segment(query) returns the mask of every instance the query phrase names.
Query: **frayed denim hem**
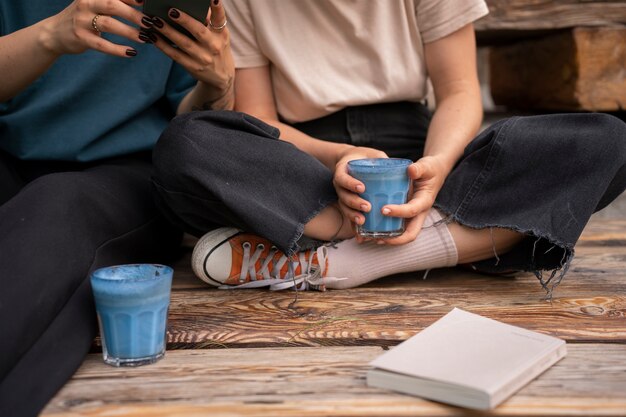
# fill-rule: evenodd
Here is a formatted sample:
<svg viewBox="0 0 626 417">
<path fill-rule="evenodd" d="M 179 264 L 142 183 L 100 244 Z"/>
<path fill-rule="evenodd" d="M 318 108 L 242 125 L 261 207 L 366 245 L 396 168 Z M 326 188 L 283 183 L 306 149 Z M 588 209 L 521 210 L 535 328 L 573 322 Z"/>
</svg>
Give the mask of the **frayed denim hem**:
<svg viewBox="0 0 626 417">
<path fill-rule="evenodd" d="M 560 283 L 568 271 L 575 254 L 573 245 L 565 243 L 547 233 L 532 229 L 524 229 L 514 225 L 485 223 L 479 224 L 466 221 L 439 204 L 433 206 L 445 214 L 443 218 L 431 226 L 433 227 L 443 223 L 448 224 L 454 222 L 473 229 L 502 228 L 510 230 L 535 238 L 531 252 L 526 262 L 515 262 L 511 264 L 502 259 L 507 254 L 498 254 L 495 247 L 495 243 L 492 243 L 495 263 L 491 265 L 485 264 L 486 260 L 472 263 L 477 264 L 482 263 L 480 270 L 484 267 L 487 271 L 496 273 L 514 270 L 520 270 L 533 273 L 546 293 L 545 300 L 552 300 L 554 290 Z M 549 262 L 538 262 L 541 256 L 550 252 L 557 247 L 564 251 L 561 260 L 553 266 L 548 266 Z M 537 255 L 537 243 L 543 238 L 552 245 L 549 249 Z M 517 248 L 513 248 L 509 253 L 514 252 Z M 550 274 L 546 277 L 546 270 Z M 537 264 L 542 264 L 541 269 Z"/>
<path fill-rule="evenodd" d="M 298 224 L 293 237 L 289 242 L 287 248 L 286 255 L 290 257 L 303 250 L 319 247 L 323 242 L 310 238 L 304 236 L 304 229 L 307 223 L 315 217 L 328 206 L 338 200 L 336 196 L 320 201 L 317 209 L 311 212 L 311 214 Z"/>
</svg>

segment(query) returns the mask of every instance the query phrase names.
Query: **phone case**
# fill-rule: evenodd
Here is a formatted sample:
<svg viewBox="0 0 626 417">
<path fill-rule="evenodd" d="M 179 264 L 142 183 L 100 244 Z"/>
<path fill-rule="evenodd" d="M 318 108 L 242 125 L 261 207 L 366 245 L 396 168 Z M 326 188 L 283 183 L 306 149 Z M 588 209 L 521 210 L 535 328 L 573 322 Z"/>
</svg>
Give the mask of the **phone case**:
<svg viewBox="0 0 626 417">
<path fill-rule="evenodd" d="M 205 25 L 206 19 L 211 0 L 144 0 L 143 13 L 148 16 L 153 17 L 158 17 L 164 20 L 174 28 L 187 36 L 192 37 L 190 33 L 179 25 L 170 19 L 168 13 L 171 8 L 175 8 L 188 14 Z"/>
</svg>

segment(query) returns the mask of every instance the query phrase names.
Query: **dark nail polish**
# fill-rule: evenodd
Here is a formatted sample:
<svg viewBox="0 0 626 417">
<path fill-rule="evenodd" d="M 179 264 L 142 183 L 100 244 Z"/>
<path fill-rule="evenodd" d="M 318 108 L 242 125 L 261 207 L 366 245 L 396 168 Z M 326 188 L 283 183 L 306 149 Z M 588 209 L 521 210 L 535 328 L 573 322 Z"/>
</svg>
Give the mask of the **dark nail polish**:
<svg viewBox="0 0 626 417">
<path fill-rule="evenodd" d="M 138 36 L 140 40 L 146 43 L 153 43 L 153 42 L 149 36 L 146 33 L 140 32 L 139 36 Z"/>
<path fill-rule="evenodd" d="M 134 49 L 127 49 L 126 51 L 126 55 L 130 57 L 133 57 L 137 55 L 137 51 Z"/>
<path fill-rule="evenodd" d="M 140 32 L 140 38 L 142 38 L 142 36 L 149 39 L 152 43 L 155 43 L 157 40 L 157 35 L 154 33 L 150 31 L 145 29 L 141 29 Z M 143 39 L 141 40 L 146 40 L 144 39 Z"/>
<path fill-rule="evenodd" d="M 154 25 L 153 21 L 149 18 L 149 17 L 146 16 L 142 17 L 141 21 L 143 25 L 149 28 L 152 28 Z"/>
<path fill-rule="evenodd" d="M 219 4 L 219 0 L 214 0 L 213 3 L 213 4 L 217 6 Z"/>
<path fill-rule="evenodd" d="M 137 0 L 135 1 L 139 4 L 142 4 L 143 2 L 143 0 Z"/>
<path fill-rule="evenodd" d="M 170 13 L 169 11 L 169 16 L 172 18 L 176 19 L 180 17 L 180 12 L 176 9 L 171 9 Z"/>
<path fill-rule="evenodd" d="M 164 23 L 163 22 L 160 18 L 156 17 L 153 17 L 152 20 L 154 24 L 157 28 L 162 28 L 164 27 Z"/>
</svg>

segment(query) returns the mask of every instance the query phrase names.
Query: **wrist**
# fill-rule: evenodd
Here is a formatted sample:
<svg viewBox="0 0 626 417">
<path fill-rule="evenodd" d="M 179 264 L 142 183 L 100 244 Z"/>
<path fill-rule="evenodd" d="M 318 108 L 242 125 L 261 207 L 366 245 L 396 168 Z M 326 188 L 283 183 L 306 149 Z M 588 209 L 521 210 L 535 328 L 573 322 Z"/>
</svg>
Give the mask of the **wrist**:
<svg viewBox="0 0 626 417">
<path fill-rule="evenodd" d="M 234 93 L 233 78 L 231 77 L 228 82 L 224 84 L 221 88 L 203 81 L 199 80 L 193 92 L 195 105 L 193 107 L 198 110 L 233 110 L 234 106 Z"/>
<path fill-rule="evenodd" d="M 203 80 L 198 80 L 198 86 L 205 96 L 209 98 L 215 98 L 225 96 L 229 94 L 234 94 L 234 75 L 233 75 L 222 78 L 220 75 L 218 81 L 211 80 L 211 82 Z"/>
<path fill-rule="evenodd" d="M 346 155 L 356 148 L 356 146 L 349 144 L 336 144 L 337 148 L 335 159 L 335 165 L 341 161 Z"/>
<path fill-rule="evenodd" d="M 62 44 L 57 37 L 58 33 L 57 29 L 56 15 L 43 20 L 34 26 L 38 31 L 37 38 L 38 44 L 43 52 L 51 58 L 55 59 L 64 54 Z"/>
<path fill-rule="evenodd" d="M 430 158 L 434 163 L 439 171 L 447 176 L 451 172 L 455 165 L 458 160 L 456 156 L 444 154 L 423 155 L 426 157 Z"/>
</svg>

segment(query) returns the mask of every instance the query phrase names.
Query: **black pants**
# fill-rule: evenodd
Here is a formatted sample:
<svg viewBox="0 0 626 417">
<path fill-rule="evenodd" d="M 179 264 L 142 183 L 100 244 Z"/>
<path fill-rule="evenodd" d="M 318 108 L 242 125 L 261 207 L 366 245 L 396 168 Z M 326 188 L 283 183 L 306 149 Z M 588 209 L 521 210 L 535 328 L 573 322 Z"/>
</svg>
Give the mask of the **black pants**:
<svg viewBox="0 0 626 417">
<path fill-rule="evenodd" d="M 438 195 L 435 204 L 449 219 L 474 228 L 504 227 L 524 233 L 528 236 L 510 252 L 475 264 L 482 271 L 496 272 L 512 269 L 534 271 L 548 292 L 565 273 L 574 253 L 574 246 L 592 213 L 604 207 L 626 189 L 626 124 L 614 117 L 604 114 L 559 114 L 505 119 L 491 126 L 470 143 Z M 299 249 L 304 224 L 329 203 L 337 199 L 332 183 L 332 173 L 317 160 L 287 142 L 278 140 L 279 131 L 248 115 L 230 112 L 199 112 L 177 117 L 160 138 L 154 153 L 155 183 L 160 206 L 169 217 L 192 233 L 199 235 L 218 226 L 234 226 L 266 237 L 282 250 L 291 254 Z M 327 117 L 294 126 L 305 132 L 322 139 L 381 149 L 391 156 L 419 159 L 423 151 L 429 119 L 423 106 L 413 103 L 393 103 L 349 108 Z M 553 271 L 547 278 L 543 278 L 543 270 Z M 548 286 L 557 271 L 561 272 Z"/>
<path fill-rule="evenodd" d="M 101 266 L 134 262 L 160 262 L 175 252 L 181 234 L 160 216 L 154 204 L 150 189 L 151 162 L 148 154 L 94 164 L 23 162 L 0 152 L 0 336 L 0 416 L 15 417 L 36 415 L 79 367 L 98 330 L 89 280 L 89 272 Z"/>
</svg>

